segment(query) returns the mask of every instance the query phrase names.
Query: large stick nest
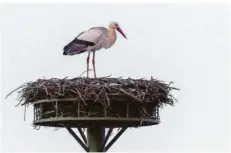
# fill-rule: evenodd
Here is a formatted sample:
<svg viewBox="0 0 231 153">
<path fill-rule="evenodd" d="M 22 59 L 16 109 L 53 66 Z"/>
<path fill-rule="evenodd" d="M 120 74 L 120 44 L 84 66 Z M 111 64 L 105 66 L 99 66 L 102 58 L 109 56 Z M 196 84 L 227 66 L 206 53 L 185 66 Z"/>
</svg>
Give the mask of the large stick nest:
<svg viewBox="0 0 231 153">
<path fill-rule="evenodd" d="M 31 104 L 36 101 L 44 99 L 65 98 L 75 98 L 81 101 L 86 104 L 88 101 L 92 101 L 101 103 L 104 105 L 110 105 L 110 101 L 112 96 L 115 98 L 120 97 L 142 103 L 152 103 L 156 106 L 162 106 L 165 104 L 173 105 L 176 100 L 170 93 L 171 90 L 177 90 L 179 89 L 170 86 L 172 82 L 168 84 L 153 78 L 149 80 L 145 79 L 135 79 L 127 78 L 129 79 L 115 78 L 88 78 L 76 77 L 78 78 L 68 79 L 67 78 L 61 79 L 54 78 L 50 79 L 39 79 L 34 82 L 28 82 L 22 85 L 18 88 L 11 92 L 9 95 L 14 91 L 18 90 L 18 96 L 19 104 L 23 105 L 27 104 Z"/>
</svg>

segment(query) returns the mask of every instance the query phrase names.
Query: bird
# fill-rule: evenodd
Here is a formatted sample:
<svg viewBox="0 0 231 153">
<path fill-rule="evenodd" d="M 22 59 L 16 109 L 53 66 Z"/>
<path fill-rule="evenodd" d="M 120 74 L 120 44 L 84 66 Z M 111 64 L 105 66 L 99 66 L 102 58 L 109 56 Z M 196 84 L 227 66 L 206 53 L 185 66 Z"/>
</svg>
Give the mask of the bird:
<svg viewBox="0 0 231 153">
<path fill-rule="evenodd" d="M 98 50 L 103 49 L 101 48 L 107 49 L 111 48 L 114 44 L 117 38 L 116 31 L 117 31 L 126 39 L 127 39 L 126 35 L 124 33 L 117 22 L 110 22 L 108 28 L 102 27 L 93 27 L 88 30 L 82 32 L 70 42 L 63 48 L 63 55 L 70 55 L 70 56 L 83 53 L 88 51 L 88 55 L 86 60 L 87 64 L 87 79 L 89 76 L 89 62 L 90 54 L 92 51 L 93 55 L 92 62 L 94 72 L 94 76 L 96 79 L 95 60 L 95 52 Z"/>
</svg>

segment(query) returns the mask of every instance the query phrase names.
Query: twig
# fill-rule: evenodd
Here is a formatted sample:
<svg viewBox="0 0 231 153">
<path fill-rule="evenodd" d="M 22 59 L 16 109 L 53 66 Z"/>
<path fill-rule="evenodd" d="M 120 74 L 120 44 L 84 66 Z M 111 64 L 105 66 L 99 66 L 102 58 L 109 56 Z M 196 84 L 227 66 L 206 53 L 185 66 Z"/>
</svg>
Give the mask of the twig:
<svg viewBox="0 0 231 153">
<path fill-rule="evenodd" d="M 85 105 L 87 105 L 85 101 L 82 97 L 78 89 L 74 87 L 78 94 L 80 99 L 82 100 Z"/>
<path fill-rule="evenodd" d="M 85 70 L 85 71 L 81 73 L 79 77 L 80 77 L 85 73 L 88 71 L 92 71 L 92 69 L 88 69 L 90 70 Z"/>
<path fill-rule="evenodd" d="M 24 107 L 24 120 L 25 122 L 26 114 L 26 104 Z"/>
<path fill-rule="evenodd" d="M 47 95 L 49 95 L 48 92 L 47 88 L 43 85 L 45 84 L 42 84 L 42 85 L 44 88 Z"/>
<path fill-rule="evenodd" d="M 148 114 L 146 110 L 144 109 L 146 108 L 142 108 L 143 113 L 149 117 L 153 117 L 149 114 Z"/>
<path fill-rule="evenodd" d="M 19 89 L 27 86 L 28 85 L 24 85 L 28 83 L 26 83 L 22 85 L 12 91 L 8 94 L 6 95 L 5 99 L 9 97 L 8 96 L 12 94 L 14 92 Z"/>
<path fill-rule="evenodd" d="M 129 96 L 134 99 L 142 103 L 143 103 L 141 100 L 134 96 L 122 89 L 119 89 L 120 91 L 124 93 L 124 94 Z"/>
<path fill-rule="evenodd" d="M 108 105 L 106 106 L 110 106 L 110 100 L 106 91 L 104 87 L 103 89 L 104 90 L 106 97 L 107 103 Z"/>
</svg>

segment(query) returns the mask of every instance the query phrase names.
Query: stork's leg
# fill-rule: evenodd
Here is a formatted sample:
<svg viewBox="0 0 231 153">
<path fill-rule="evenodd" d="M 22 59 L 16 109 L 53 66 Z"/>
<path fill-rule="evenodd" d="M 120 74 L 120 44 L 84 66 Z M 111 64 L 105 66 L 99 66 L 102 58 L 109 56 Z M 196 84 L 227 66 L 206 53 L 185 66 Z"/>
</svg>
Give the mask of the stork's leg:
<svg viewBox="0 0 231 153">
<path fill-rule="evenodd" d="M 89 61 L 90 55 L 90 51 L 88 52 L 87 61 L 87 78 L 89 78 Z"/>
<path fill-rule="evenodd" d="M 96 75 L 95 64 L 95 50 L 93 53 L 93 59 L 92 60 L 94 72 L 94 76 L 96 79 Z"/>
</svg>

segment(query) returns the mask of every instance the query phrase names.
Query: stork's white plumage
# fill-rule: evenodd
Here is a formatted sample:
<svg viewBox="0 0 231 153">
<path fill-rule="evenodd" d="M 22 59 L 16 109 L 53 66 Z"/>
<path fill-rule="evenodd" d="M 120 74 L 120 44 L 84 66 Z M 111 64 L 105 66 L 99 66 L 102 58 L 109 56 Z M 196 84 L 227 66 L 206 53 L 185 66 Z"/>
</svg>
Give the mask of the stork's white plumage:
<svg viewBox="0 0 231 153">
<path fill-rule="evenodd" d="M 92 60 L 94 72 L 94 76 L 96 77 L 95 66 L 95 51 L 102 49 L 100 48 L 104 48 L 106 49 L 111 47 L 115 42 L 117 37 L 115 29 L 116 30 L 118 31 L 127 39 L 125 35 L 119 26 L 120 25 L 116 22 L 111 22 L 109 25 L 109 29 L 108 29 L 104 27 L 96 27 L 90 28 L 90 29 L 79 34 L 77 37 L 64 47 L 64 50 L 63 55 L 73 55 L 83 53 L 87 51 L 88 51 L 87 64 L 87 78 L 89 75 L 88 76 L 89 67 L 89 63 L 90 53 L 93 52 L 93 60 Z"/>
</svg>

